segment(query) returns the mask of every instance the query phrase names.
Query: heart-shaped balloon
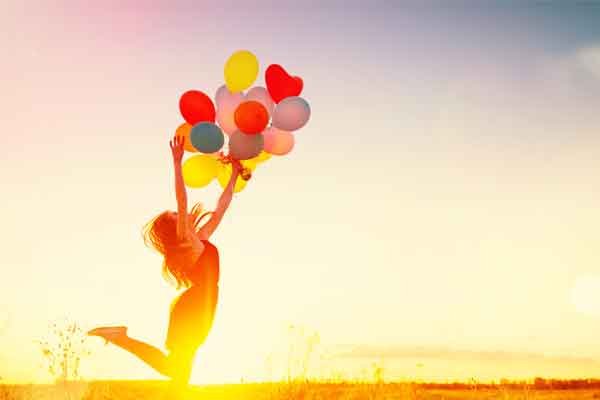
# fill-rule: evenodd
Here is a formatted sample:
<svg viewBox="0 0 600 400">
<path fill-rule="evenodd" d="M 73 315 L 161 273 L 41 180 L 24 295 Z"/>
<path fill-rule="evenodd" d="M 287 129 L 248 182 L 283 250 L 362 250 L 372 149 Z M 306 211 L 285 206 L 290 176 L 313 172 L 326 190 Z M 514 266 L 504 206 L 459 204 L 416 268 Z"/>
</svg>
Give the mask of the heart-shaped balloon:
<svg viewBox="0 0 600 400">
<path fill-rule="evenodd" d="M 272 64 L 265 70 L 265 80 L 267 88 L 271 97 L 275 103 L 278 103 L 286 97 L 295 96 L 299 96 L 303 88 L 303 82 L 301 78 L 296 76 L 290 76 L 280 64 Z"/>
</svg>

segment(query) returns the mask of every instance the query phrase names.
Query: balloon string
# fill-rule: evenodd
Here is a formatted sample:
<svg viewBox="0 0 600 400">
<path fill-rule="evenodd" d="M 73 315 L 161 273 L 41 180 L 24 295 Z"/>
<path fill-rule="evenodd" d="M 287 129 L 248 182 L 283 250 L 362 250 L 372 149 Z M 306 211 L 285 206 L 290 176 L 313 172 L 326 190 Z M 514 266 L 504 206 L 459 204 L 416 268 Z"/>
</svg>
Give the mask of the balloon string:
<svg viewBox="0 0 600 400">
<path fill-rule="evenodd" d="M 226 165 L 228 164 L 232 164 L 234 160 L 238 162 L 241 164 L 243 168 L 242 168 L 240 172 L 240 176 L 243 180 L 247 181 L 252 178 L 252 173 L 251 169 L 247 167 L 243 167 L 243 165 L 240 160 L 236 160 L 230 155 L 229 154 L 225 155 L 221 150 L 218 154 L 219 158 L 219 161 Z"/>
</svg>

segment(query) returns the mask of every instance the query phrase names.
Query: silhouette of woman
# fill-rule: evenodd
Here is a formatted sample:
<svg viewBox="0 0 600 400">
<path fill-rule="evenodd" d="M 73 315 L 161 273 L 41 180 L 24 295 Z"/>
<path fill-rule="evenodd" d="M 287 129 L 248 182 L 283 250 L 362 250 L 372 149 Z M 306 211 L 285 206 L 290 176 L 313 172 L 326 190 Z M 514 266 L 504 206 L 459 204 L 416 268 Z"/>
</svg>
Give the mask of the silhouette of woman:
<svg viewBox="0 0 600 400">
<path fill-rule="evenodd" d="M 165 344 L 168 354 L 151 345 L 127 336 L 127 327 L 121 326 L 100 327 L 90 330 L 87 334 L 98 336 L 130 352 L 163 375 L 171 378 L 167 398 L 176 398 L 184 392 L 188 385 L 194 357 L 197 350 L 204 342 L 212 326 L 218 299 L 219 263 L 219 254 L 217 248 L 208 240 L 219 224 L 232 199 L 234 186 L 239 174 L 245 179 L 249 177 L 249 170 L 243 170 L 239 161 L 228 158 L 232 165 L 232 176 L 220 197 L 215 212 L 203 212 L 202 202 L 195 204 L 189 215 L 187 211 L 187 195 L 182 175 L 183 137 L 175 136 L 169 143 L 173 156 L 177 205 L 177 212 L 164 211 L 143 226 L 143 238 L 146 245 L 151 246 L 164 256 L 162 267 L 163 276 L 178 288 L 187 287 L 171 304 L 168 329 Z M 213 214 L 203 226 L 199 226 L 201 219 L 208 214 Z"/>
</svg>

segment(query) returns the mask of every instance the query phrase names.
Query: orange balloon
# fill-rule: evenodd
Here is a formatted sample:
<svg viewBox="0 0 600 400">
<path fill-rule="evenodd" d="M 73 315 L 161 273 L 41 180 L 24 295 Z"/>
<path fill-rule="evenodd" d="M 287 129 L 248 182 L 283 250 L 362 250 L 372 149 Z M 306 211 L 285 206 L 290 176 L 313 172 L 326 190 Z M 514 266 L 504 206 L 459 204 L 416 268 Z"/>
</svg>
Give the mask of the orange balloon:
<svg viewBox="0 0 600 400">
<path fill-rule="evenodd" d="M 240 131 L 247 134 L 258 134 L 264 130 L 268 123 L 269 119 L 269 115 L 267 110 L 263 104 L 257 101 L 250 100 L 241 103 L 235 111 L 234 118 L 235 123 Z"/>
<path fill-rule="evenodd" d="M 188 151 L 189 152 L 198 152 L 198 151 L 191 143 L 190 138 L 190 134 L 192 127 L 193 126 L 188 123 L 182 123 L 176 130 L 176 135 L 184 137 L 184 150 Z"/>
</svg>

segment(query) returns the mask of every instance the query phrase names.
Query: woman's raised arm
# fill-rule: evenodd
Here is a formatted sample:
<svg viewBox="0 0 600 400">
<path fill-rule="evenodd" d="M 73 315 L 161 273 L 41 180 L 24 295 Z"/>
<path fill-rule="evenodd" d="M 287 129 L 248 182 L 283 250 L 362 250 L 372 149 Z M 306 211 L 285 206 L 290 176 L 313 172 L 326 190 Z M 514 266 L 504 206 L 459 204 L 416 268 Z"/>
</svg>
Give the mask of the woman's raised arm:
<svg viewBox="0 0 600 400">
<path fill-rule="evenodd" d="M 183 179 L 181 162 L 182 160 L 184 149 L 184 138 L 176 135 L 169 143 L 172 151 L 175 177 L 175 186 L 177 205 L 177 238 L 182 241 L 190 239 L 191 228 L 189 222 L 187 212 L 187 194 Z"/>
<path fill-rule="evenodd" d="M 234 189 L 235 184 L 242 168 L 241 162 L 234 160 L 232 162 L 232 175 L 227 185 L 219 199 L 215 210 L 208 222 L 201 227 L 198 233 L 201 237 L 205 237 L 207 238 L 211 236 L 218 226 L 233 197 Z"/>
</svg>

